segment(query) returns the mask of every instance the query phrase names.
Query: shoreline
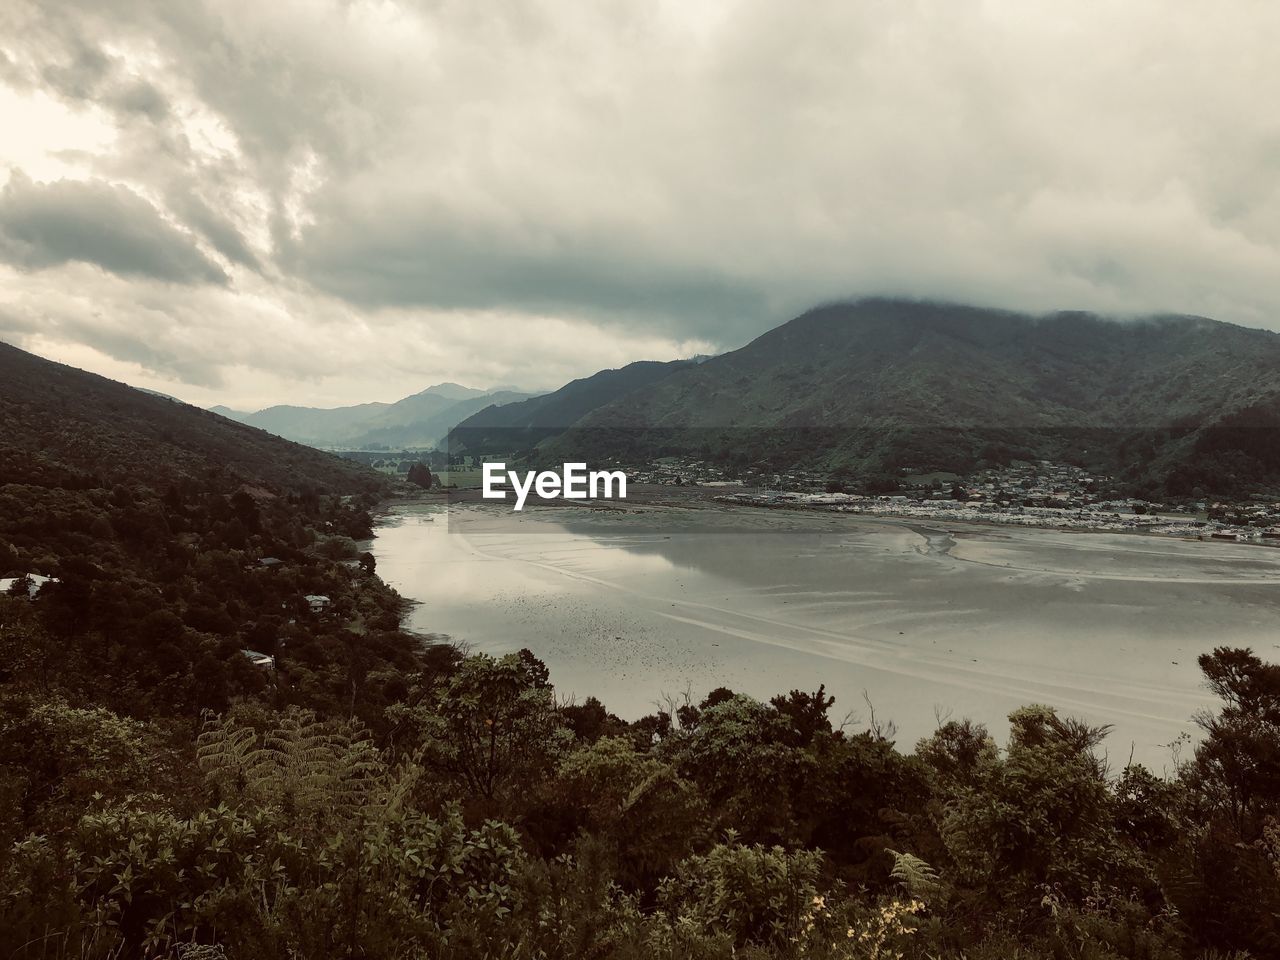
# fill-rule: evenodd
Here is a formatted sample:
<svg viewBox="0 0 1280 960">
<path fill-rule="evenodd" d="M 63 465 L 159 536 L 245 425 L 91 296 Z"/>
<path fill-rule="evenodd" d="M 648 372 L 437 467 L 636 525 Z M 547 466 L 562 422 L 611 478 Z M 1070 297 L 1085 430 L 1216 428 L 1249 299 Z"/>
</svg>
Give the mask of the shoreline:
<svg viewBox="0 0 1280 960">
<path fill-rule="evenodd" d="M 447 517 L 452 507 L 493 507 L 497 517 L 531 518 L 541 511 L 584 511 L 598 515 L 638 513 L 628 506 L 714 515 L 782 513 L 837 521 L 844 519 L 886 522 L 909 526 L 936 527 L 948 533 L 963 535 L 971 531 L 1002 532 L 1013 530 L 1035 530 L 1086 536 L 1113 535 L 1132 537 L 1149 537 L 1169 541 L 1225 546 L 1238 546 L 1280 549 L 1280 539 L 1263 540 L 1215 538 L 1209 533 L 1178 532 L 1140 527 L 1087 526 L 1038 521 L 1033 517 L 1016 513 L 1017 521 L 985 518 L 933 517 L 890 510 L 868 511 L 792 502 L 769 503 L 741 500 L 724 492 L 726 488 L 653 484 L 630 485 L 626 500 L 581 500 L 541 499 L 531 494 L 523 512 L 500 513 L 501 503 L 483 500 L 477 487 L 423 491 L 422 496 L 393 496 L 380 503 L 373 516 L 388 514 L 396 507 L 428 504 L 442 506 Z"/>
</svg>

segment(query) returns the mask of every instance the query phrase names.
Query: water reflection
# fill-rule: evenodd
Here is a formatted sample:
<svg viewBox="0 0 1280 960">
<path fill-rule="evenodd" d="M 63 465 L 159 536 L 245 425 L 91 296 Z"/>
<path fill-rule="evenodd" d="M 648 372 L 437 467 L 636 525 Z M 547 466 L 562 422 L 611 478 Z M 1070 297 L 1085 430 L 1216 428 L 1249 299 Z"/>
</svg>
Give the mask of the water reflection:
<svg viewBox="0 0 1280 960">
<path fill-rule="evenodd" d="M 1274 646 L 1274 611 L 1280 592 L 1280 560 L 1149 538 L 1079 537 L 1042 531 L 992 532 L 940 538 L 893 522 L 844 522 L 837 533 L 820 524 L 790 535 L 637 532 L 572 511 L 527 518 L 521 532 L 487 525 L 480 509 L 471 523 L 432 524 L 410 510 L 380 530 L 375 546 L 380 573 L 405 595 L 421 601 L 410 624 L 419 631 L 448 634 L 481 650 L 500 654 L 526 645 L 546 660 L 561 694 L 596 695 L 617 713 L 631 718 L 650 711 L 661 693 L 689 690 L 696 699 L 721 684 L 761 697 L 824 683 L 837 697 L 836 713 L 861 706 L 863 690 L 898 723 L 906 742 L 931 731 L 937 712 L 975 717 L 1000 731 L 1008 711 L 1026 702 L 1046 702 L 1116 727 L 1112 751 L 1134 754 L 1157 767 L 1168 759 L 1164 749 L 1208 700 L 1194 658 L 1217 643 L 1247 643 L 1265 654 Z"/>
</svg>

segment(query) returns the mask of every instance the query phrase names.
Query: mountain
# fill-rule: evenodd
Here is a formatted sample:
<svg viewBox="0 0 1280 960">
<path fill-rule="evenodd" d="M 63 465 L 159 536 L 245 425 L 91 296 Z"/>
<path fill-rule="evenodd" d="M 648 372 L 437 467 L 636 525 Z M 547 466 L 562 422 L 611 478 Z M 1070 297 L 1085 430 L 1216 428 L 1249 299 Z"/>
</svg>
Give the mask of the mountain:
<svg viewBox="0 0 1280 960">
<path fill-rule="evenodd" d="M 386 489 L 385 478 L 355 463 L 283 439 L 208 411 L 29 354 L 11 345 L 0 344 L 0 483 L 47 485 L 51 484 L 138 481 L 154 485 L 216 474 L 284 489 L 318 486 L 345 493 L 379 493 Z"/>
<path fill-rule="evenodd" d="M 40 576 L 38 597 L 19 606 L 0 595 L 0 683 L 6 710 L 28 689 L 125 714 L 194 719 L 206 710 L 222 713 L 235 701 L 289 702 L 337 716 L 361 710 L 378 716 L 387 703 L 374 678 L 400 676 L 421 668 L 420 641 L 398 632 L 403 601 L 373 574 L 371 557 L 360 566 L 357 543 L 373 535 L 371 509 L 394 488 L 394 481 L 355 462 L 297 444 L 178 401 L 161 397 L 0 344 L 0 578 Z M 0 779 L 13 775 L 0 754 Z"/>
<path fill-rule="evenodd" d="M 238 417 L 240 421 L 294 441 L 315 446 L 333 445 L 374 417 L 390 408 L 391 404 L 372 402 L 353 406 L 334 408 L 316 408 L 286 405 L 278 405 Z M 439 407 L 449 406 L 450 401 L 443 398 L 431 397 L 428 402 L 433 401 Z"/>
<path fill-rule="evenodd" d="M 618 369 L 601 371 L 591 376 L 572 381 L 554 392 L 512 403 L 489 406 L 461 421 L 449 433 L 450 452 L 475 455 L 509 453 L 530 448 L 559 434 L 597 409 L 622 400 L 657 383 L 679 370 L 692 365 L 692 360 L 666 361 L 638 361 Z"/>
<path fill-rule="evenodd" d="M 321 408 L 278 405 L 247 414 L 224 407 L 213 408 L 218 413 L 292 440 L 314 446 L 355 448 L 375 444 L 391 447 L 430 447 L 441 441 L 453 425 L 487 405 L 523 399 L 526 394 L 509 391 L 488 392 L 444 382 L 393 403 L 374 402 L 335 408 Z"/>
<path fill-rule="evenodd" d="M 395 404 L 385 413 L 371 419 L 361 426 L 365 428 L 346 442 L 353 446 L 368 446 L 378 444 L 391 448 L 430 447 L 440 445 L 454 426 L 478 411 L 494 405 L 508 404 L 524 400 L 529 394 L 511 391 L 499 391 L 492 393 L 485 393 L 453 402 L 433 413 L 420 410 L 410 416 L 398 409 L 405 401 Z"/>
<path fill-rule="evenodd" d="M 942 303 L 873 299 L 814 309 L 734 351 L 682 368 L 640 390 L 602 405 L 580 418 L 570 433 L 542 448 L 549 459 L 611 456 L 645 458 L 679 452 L 730 461 L 821 465 L 871 471 L 900 468 L 969 470 L 985 459 L 1035 458 L 1067 459 L 1135 476 L 1157 473 L 1176 485 L 1209 482 L 1234 458 L 1230 471 L 1255 478 L 1280 470 L 1280 452 L 1273 448 L 1280 422 L 1280 335 L 1197 317 L 1169 315 L 1125 322 L 1077 312 L 1035 316 Z"/>
<path fill-rule="evenodd" d="M 423 393 L 435 395 L 451 400 L 458 401 L 472 399 L 484 396 L 488 391 L 467 387 L 451 382 L 446 382 L 427 388 Z"/>
</svg>

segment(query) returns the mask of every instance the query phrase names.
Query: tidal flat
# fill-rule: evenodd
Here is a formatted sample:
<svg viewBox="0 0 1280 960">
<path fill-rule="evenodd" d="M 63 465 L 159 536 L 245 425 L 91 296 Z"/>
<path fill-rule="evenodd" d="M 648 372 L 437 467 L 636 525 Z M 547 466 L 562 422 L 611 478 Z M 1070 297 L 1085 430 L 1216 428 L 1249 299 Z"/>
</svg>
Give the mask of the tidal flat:
<svg viewBox="0 0 1280 960">
<path fill-rule="evenodd" d="M 1280 549 L 1147 536 L 916 522 L 717 506 L 654 503 L 610 509 L 540 506 L 515 516 L 500 506 L 457 502 L 451 506 L 401 505 L 382 518 L 373 547 L 381 577 L 416 604 L 405 626 L 499 656 L 526 646 L 546 662 L 560 697 L 595 697 L 626 720 L 650 713 L 664 695 L 701 697 L 719 685 L 760 697 L 823 685 L 837 699 L 831 716 L 861 730 L 873 719 L 896 724 L 898 745 L 906 750 L 947 717 L 980 720 L 1003 742 L 1009 711 L 1037 701 L 1114 729 L 1106 745 L 1114 767 L 1133 757 L 1160 772 L 1171 765 L 1170 745 L 1183 733 L 1195 734 L 1194 713 L 1215 703 L 1203 684 L 1195 658 L 1218 645 L 1250 646 L 1265 659 L 1280 660 Z"/>
</svg>

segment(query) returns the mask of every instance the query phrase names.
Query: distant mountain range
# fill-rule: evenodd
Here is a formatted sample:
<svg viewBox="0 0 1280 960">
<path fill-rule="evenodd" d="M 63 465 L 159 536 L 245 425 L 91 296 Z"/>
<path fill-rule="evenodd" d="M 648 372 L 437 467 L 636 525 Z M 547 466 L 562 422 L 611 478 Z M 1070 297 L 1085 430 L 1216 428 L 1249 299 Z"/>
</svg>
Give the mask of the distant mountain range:
<svg viewBox="0 0 1280 960">
<path fill-rule="evenodd" d="M 697 359 L 665 362 L 639 361 L 617 369 L 601 371 L 589 377 L 575 380 L 553 392 L 516 402 L 489 406 L 459 422 L 449 435 L 451 452 L 479 455 L 496 455 L 528 450 L 556 436 L 592 413 L 665 379 L 677 370 L 696 365 Z"/>
<path fill-rule="evenodd" d="M 779 470 L 801 467 L 863 477 L 941 470 L 963 473 L 1020 459 L 1061 460 L 1119 477 L 1135 489 L 1174 495 L 1243 492 L 1280 485 L 1280 335 L 1198 317 L 1160 316 L 1122 321 L 1074 311 L 1037 316 L 967 306 L 896 299 L 870 299 L 815 308 L 727 354 L 667 362 L 643 361 L 595 374 L 538 397 L 442 384 L 392 404 L 365 404 L 328 410 L 281 406 L 246 414 L 217 407 L 216 412 L 317 447 L 430 446 L 447 437 L 452 455 L 503 456 L 542 462 L 617 460 L 634 464 L 672 455 L 694 456 L 734 467 Z"/>
<path fill-rule="evenodd" d="M 280 489 L 323 488 L 332 492 L 382 494 L 390 487 L 386 478 L 355 463 L 276 436 L 179 401 L 35 356 L 0 342 L 0 486 L 11 483 L 41 489 L 82 489 L 118 483 L 143 485 L 159 490 L 186 477 L 206 484 L 210 477 L 235 478 Z M 14 505 L 28 496 L 13 486 Z"/>
<path fill-rule="evenodd" d="M 451 428 L 477 411 L 494 404 L 505 404 L 524 399 L 529 395 L 508 389 L 490 392 L 444 382 L 393 403 L 375 402 L 335 408 L 320 408 L 280 405 L 249 413 L 221 406 L 211 408 L 215 413 L 301 443 L 328 448 L 356 448 L 374 446 L 393 448 L 429 448 L 441 443 Z"/>
<path fill-rule="evenodd" d="M 966 471 L 1011 459 L 1064 459 L 1172 494 L 1243 488 L 1280 477 L 1280 335 L 1192 316 L 1162 316 L 1125 322 L 1077 312 L 1041 316 L 937 303 L 875 299 L 819 307 L 757 338 L 746 347 L 693 364 L 638 365 L 577 381 L 557 393 L 574 390 L 581 404 L 552 405 L 547 398 L 470 417 L 452 435 L 459 448 L 495 453 L 503 438 L 509 451 L 537 443 L 537 459 L 546 460 L 615 458 L 634 462 L 678 453 L 739 465 L 802 466 L 861 474 L 932 469 Z M 579 384 L 618 385 L 619 390 L 583 391 Z M 647 373 L 633 382 L 619 376 L 637 366 Z M 487 436 L 475 427 L 505 428 Z"/>
</svg>

